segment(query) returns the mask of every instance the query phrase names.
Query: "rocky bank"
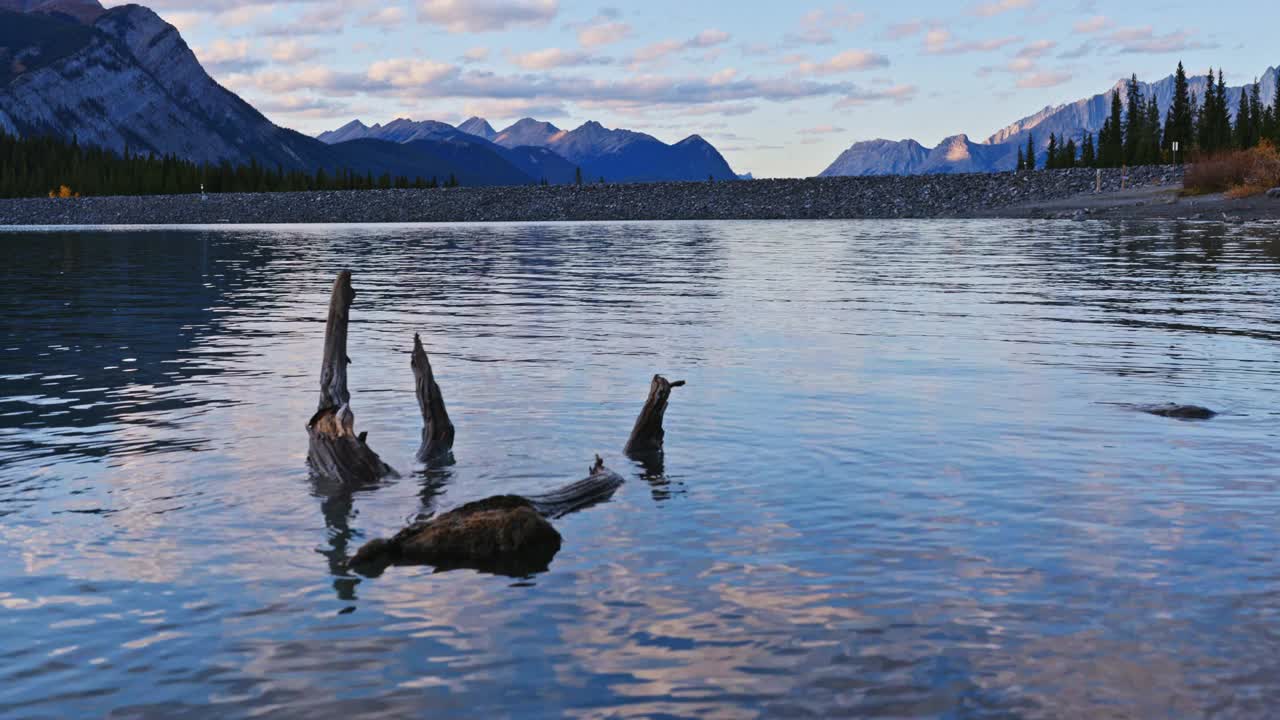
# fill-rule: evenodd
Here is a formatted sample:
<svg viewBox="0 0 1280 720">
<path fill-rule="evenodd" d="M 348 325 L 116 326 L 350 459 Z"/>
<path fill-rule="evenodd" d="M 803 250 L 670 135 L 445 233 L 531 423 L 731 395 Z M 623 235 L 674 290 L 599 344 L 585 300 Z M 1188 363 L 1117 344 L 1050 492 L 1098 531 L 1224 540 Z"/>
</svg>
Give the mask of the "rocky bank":
<svg viewBox="0 0 1280 720">
<path fill-rule="evenodd" d="M 1024 173 L 828 178 L 682 183 L 572 185 L 209 195 L 202 199 L 199 195 L 0 200 L 0 225 L 120 225 L 439 222 L 760 219 L 934 218 L 989 216 L 1005 208 L 1019 208 L 1016 216 L 1026 216 L 1034 203 L 1058 201 L 1094 192 L 1096 177 L 1092 168 Z M 1180 167 L 1151 167 L 1131 170 L 1129 188 L 1180 187 Z M 1120 191 L 1120 171 L 1104 170 L 1102 196 Z"/>
</svg>

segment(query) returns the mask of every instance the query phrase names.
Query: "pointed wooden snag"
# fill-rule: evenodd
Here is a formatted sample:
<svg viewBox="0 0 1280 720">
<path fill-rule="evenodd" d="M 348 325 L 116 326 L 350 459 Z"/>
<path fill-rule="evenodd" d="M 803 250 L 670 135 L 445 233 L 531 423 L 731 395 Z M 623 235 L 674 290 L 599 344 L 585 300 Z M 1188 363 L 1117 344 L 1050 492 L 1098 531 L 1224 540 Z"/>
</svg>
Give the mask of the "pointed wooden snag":
<svg viewBox="0 0 1280 720">
<path fill-rule="evenodd" d="M 507 575 L 521 576 L 545 570 L 561 547 L 561 536 L 547 518 L 555 518 L 606 500 L 625 480 L 605 466 L 598 456 L 587 478 L 545 495 L 529 496 L 503 495 L 469 503 L 424 522 L 411 525 L 389 539 L 377 539 L 364 544 L 349 564 L 363 574 L 375 576 L 390 565 L 431 565 L 440 570 L 467 568 Z"/>
<path fill-rule="evenodd" d="M 652 381 L 648 397 L 639 415 L 624 451 L 629 456 L 642 456 L 662 452 L 664 437 L 663 421 L 671 390 L 685 385 L 685 381 L 670 382 L 660 375 L 655 375 Z"/>
<path fill-rule="evenodd" d="M 422 439 L 417 457 L 420 462 L 430 463 L 446 459 L 451 452 L 454 440 L 455 430 L 449 418 L 440 388 L 435 380 L 429 359 L 424 349 L 419 335 L 415 334 L 411 363 L 415 378 L 415 392 L 423 419 Z"/>
<path fill-rule="evenodd" d="M 356 434 L 347 383 L 347 365 L 351 362 L 346 352 L 350 307 L 355 297 L 350 271 L 342 271 L 336 279 L 331 297 L 324 344 L 318 409 L 307 425 L 309 444 L 308 461 L 314 473 L 326 478 L 352 483 L 371 483 L 393 472 L 365 442 L 366 433 Z"/>
</svg>

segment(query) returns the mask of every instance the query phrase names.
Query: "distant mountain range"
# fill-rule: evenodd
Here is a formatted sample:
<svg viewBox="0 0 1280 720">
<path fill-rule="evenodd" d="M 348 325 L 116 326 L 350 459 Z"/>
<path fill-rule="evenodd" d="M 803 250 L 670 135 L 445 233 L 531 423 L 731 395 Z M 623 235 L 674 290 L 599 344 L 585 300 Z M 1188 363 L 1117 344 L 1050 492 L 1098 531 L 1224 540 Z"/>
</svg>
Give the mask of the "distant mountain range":
<svg viewBox="0 0 1280 720">
<path fill-rule="evenodd" d="M 121 152 L 172 155 L 195 162 L 245 164 L 255 161 L 265 166 L 313 171 L 322 169 L 444 180 L 452 176 L 465 185 L 487 185 L 573 182 L 580 167 L 585 180 L 631 181 L 729 179 L 736 176 L 714 147 L 695 135 L 671 147 L 650 136 L 588 123 L 567 134 L 548 124 L 525 119 L 499 134 L 483 119 L 473 118 L 456 128 L 443 123 L 400 121 L 370 128 L 355 122 L 315 139 L 276 125 L 208 75 L 176 29 L 144 6 L 128 5 L 105 9 L 95 0 L 0 0 L 0 130 L 20 136 L 52 135 Z"/>
<path fill-rule="evenodd" d="M 1096 134 L 1109 114 L 1112 90 L 1119 90 L 1122 100 L 1127 100 L 1127 81 L 1123 80 L 1105 92 L 1067 104 L 1047 107 L 1035 114 L 1017 121 L 991 135 L 985 142 L 975 142 L 963 134 L 947 138 L 932 150 L 911 139 L 894 141 L 880 139 L 856 143 L 838 157 L 820 176 L 893 175 L 1009 171 L 1016 167 L 1018 150 L 1025 147 L 1029 133 L 1033 135 L 1042 160 L 1051 134 L 1079 140 L 1086 131 Z M 1174 95 L 1174 77 L 1171 75 L 1154 83 L 1138 82 L 1145 98 L 1156 97 L 1162 117 L 1167 113 Z M 1259 78 L 1261 94 L 1264 99 L 1273 98 L 1280 71 L 1269 67 Z M 1202 99 L 1208 80 L 1203 75 L 1189 77 L 1189 89 Z M 1243 87 L 1228 88 L 1228 101 L 1234 117 Z"/>
<path fill-rule="evenodd" d="M 473 117 L 455 127 L 440 122 L 400 119 L 381 125 L 368 126 L 357 120 L 317 136 L 322 142 L 333 144 L 369 139 L 409 144 L 424 141 L 464 144 L 487 148 L 538 179 L 545 178 L 554 184 L 573 180 L 579 168 L 587 181 L 598 180 L 636 182 L 677 180 L 736 179 L 737 175 L 714 147 L 699 136 L 693 135 L 673 145 L 666 144 L 649 135 L 622 129 L 609 129 L 596 122 L 588 122 L 571 131 L 561 130 L 551 123 L 525 118 L 498 132 L 485 119 Z"/>
</svg>

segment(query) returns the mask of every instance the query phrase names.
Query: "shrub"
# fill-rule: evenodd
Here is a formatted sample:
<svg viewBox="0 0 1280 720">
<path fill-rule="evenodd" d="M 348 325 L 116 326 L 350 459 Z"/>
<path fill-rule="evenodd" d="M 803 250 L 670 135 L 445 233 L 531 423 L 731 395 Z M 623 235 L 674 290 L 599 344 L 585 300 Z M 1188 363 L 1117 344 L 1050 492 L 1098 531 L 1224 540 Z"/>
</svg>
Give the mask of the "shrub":
<svg viewBox="0 0 1280 720">
<path fill-rule="evenodd" d="M 1271 188 L 1280 186 L 1280 150 L 1265 142 L 1257 147 L 1246 150 L 1227 151 L 1204 157 L 1195 158 L 1185 174 L 1184 187 L 1187 194 L 1203 194 L 1223 192 L 1234 198 L 1246 197 L 1264 192 Z"/>
</svg>

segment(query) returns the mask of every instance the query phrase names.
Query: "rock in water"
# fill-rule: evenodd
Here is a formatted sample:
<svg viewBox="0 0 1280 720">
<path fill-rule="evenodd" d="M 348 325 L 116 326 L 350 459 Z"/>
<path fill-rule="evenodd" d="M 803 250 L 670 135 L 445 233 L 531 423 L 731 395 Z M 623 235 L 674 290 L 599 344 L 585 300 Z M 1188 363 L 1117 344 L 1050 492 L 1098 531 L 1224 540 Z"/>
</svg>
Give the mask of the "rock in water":
<svg viewBox="0 0 1280 720">
<path fill-rule="evenodd" d="M 1280 187 L 1276 187 L 1278 188 L 1273 188 L 1266 192 L 1266 197 L 1273 199 L 1280 199 Z"/>
<path fill-rule="evenodd" d="M 411 525 L 389 540 L 375 540 L 362 546 L 350 563 L 354 567 L 375 575 L 390 564 L 426 564 L 441 570 L 469 568 L 509 575 L 520 576 L 545 570 L 561 547 L 561 536 L 551 523 L 538 513 L 530 501 L 518 496 L 506 495 L 493 497 L 467 504 L 424 523 Z"/>
<path fill-rule="evenodd" d="M 1204 407 L 1192 405 L 1171 404 L 1139 407 L 1144 412 L 1157 416 L 1181 419 L 1207 420 L 1217 416 L 1216 412 Z"/>
<path fill-rule="evenodd" d="M 350 565 L 363 575 L 375 576 L 391 565 L 433 565 L 440 571 L 465 568 L 519 577 L 546 570 L 561 546 L 561 536 L 546 518 L 564 515 L 607 500 L 623 482 L 623 478 L 605 467 L 598 456 L 586 478 L 544 495 L 529 496 L 501 495 L 466 504 L 427 521 L 411 525 L 389 539 L 378 539 L 366 543 L 351 560 Z"/>
</svg>

